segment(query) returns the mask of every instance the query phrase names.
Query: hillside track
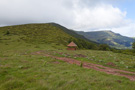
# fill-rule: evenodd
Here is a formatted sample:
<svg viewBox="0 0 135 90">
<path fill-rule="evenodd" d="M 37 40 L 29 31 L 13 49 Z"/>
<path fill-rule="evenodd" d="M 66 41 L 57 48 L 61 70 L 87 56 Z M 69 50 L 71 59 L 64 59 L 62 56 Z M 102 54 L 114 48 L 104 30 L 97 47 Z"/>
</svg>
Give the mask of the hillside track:
<svg viewBox="0 0 135 90">
<path fill-rule="evenodd" d="M 70 58 L 64 57 L 59 57 L 48 54 L 41 53 L 43 52 L 41 51 L 37 51 L 39 52 L 35 52 L 31 54 L 37 55 L 41 55 L 53 58 L 64 61 L 71 64 L 75 64 L 79 66 L 80 66 L 82 62 L 82 66 L 84 68 L 98 70 L 96 71 L 104 72 L 108 74 L 116 75 L 125 77 L 131 80 L 131 81 L 135 81 L 135 72 L 133 72 L 122 70 L 112 68 L 101 65 L 91 63 L 85 62 L 83 60 L 83 62 Z"/>
</svg>

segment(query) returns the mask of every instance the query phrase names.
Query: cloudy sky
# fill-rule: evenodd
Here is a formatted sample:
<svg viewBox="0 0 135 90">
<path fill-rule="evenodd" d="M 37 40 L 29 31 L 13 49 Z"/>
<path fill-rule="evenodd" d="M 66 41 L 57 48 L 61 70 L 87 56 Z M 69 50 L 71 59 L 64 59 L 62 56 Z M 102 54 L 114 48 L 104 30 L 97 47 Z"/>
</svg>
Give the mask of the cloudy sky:
<svg viewBox="0 0 135 90">
<path fill-rule="evenodd" d="M 119 33 L 126 36 L 135 37 L 135 11 L 134 13 L 135 7 L 135 0 L 0 0 L 0 26 L 14 25 L 32 23 L 44 23 L 53 22 L 58 23 L 71 29 L 83 31 L 111 30 L 117 33 Z"/>
</svg>

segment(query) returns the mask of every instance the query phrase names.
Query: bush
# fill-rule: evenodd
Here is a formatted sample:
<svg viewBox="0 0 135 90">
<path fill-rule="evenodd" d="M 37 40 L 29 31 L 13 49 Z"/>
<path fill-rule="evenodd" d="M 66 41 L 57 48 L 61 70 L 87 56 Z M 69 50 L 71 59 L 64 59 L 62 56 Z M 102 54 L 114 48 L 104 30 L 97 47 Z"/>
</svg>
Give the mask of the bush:
<svg viewBox="0 0 135 90">
<path fill-rule="evenodd" d="M 5 35 L 9 35 L 10 33 L 8 30 Z"/>
<path fill-rule="evenodd" d="M 100 50 L 109 51 L 110 49 L 110 47 L 106 44 L 103 44 L 99 45 L 99 47 Z"/>
</svg>

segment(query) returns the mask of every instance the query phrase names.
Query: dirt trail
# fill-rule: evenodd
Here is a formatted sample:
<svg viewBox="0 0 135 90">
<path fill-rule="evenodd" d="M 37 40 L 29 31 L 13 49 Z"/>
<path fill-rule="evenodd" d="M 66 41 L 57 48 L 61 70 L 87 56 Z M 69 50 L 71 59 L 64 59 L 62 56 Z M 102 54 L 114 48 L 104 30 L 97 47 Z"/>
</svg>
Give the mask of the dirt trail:
<svg viewBox="0 0 135 90">
<path fill-rule="evenodd" d="M 135 72 L 126 71 L 112 68 L 103 66 L 102 65 L 94 64 L 86 62 L 83 62 L 82 67 L 90 69 L 93 69 L 99 71 L 104 72 L 108 74 L 111 74 L 121 76 L 128 78 L 133 81 L 135 80 Z M 71 64 L 75 64 L 80 66 L 81 63 L 82 62 L 71 58 L 64 57 L 60 57 L 54 56 L 47 54 L 42 54 L 39 50 L 39 52 L 34 53 L 37 55 L 44 55 L 45 56 L 54 58 L 60 60 L 64 61 Z"/>
</svg>

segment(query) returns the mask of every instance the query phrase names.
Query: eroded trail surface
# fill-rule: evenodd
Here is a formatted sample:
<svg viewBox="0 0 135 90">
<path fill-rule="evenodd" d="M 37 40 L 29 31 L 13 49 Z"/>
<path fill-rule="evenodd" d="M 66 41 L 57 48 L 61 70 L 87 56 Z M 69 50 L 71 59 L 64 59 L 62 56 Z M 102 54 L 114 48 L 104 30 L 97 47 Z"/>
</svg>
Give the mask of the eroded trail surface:
<svg viewBox="0 0 135 90">
<path fill-rule="evenodd" d="M 128 78 L 133 81 L 135 80 L 135 72 L 126 71 L 112 68 L 101 65 L 89 63 L 87 62 L 83 62 L 82 65 L 82 67 L 90 69 L 93 69 L 99 71 L 104 72 L 108 74 L 111 74 L 121 76 Z M 44 54 L 39 51 L 40 52 L 36 52 L 32 54 L 39 55 L 41 55 L 54 58 L 60 60 L 64 61 L 71 64 L 75 64 L 80 66 L 81 63 L 82 62 L 71 58 L 64 57 L 60 57 L 54 56 L 48 54 Z"/>
</svg>

